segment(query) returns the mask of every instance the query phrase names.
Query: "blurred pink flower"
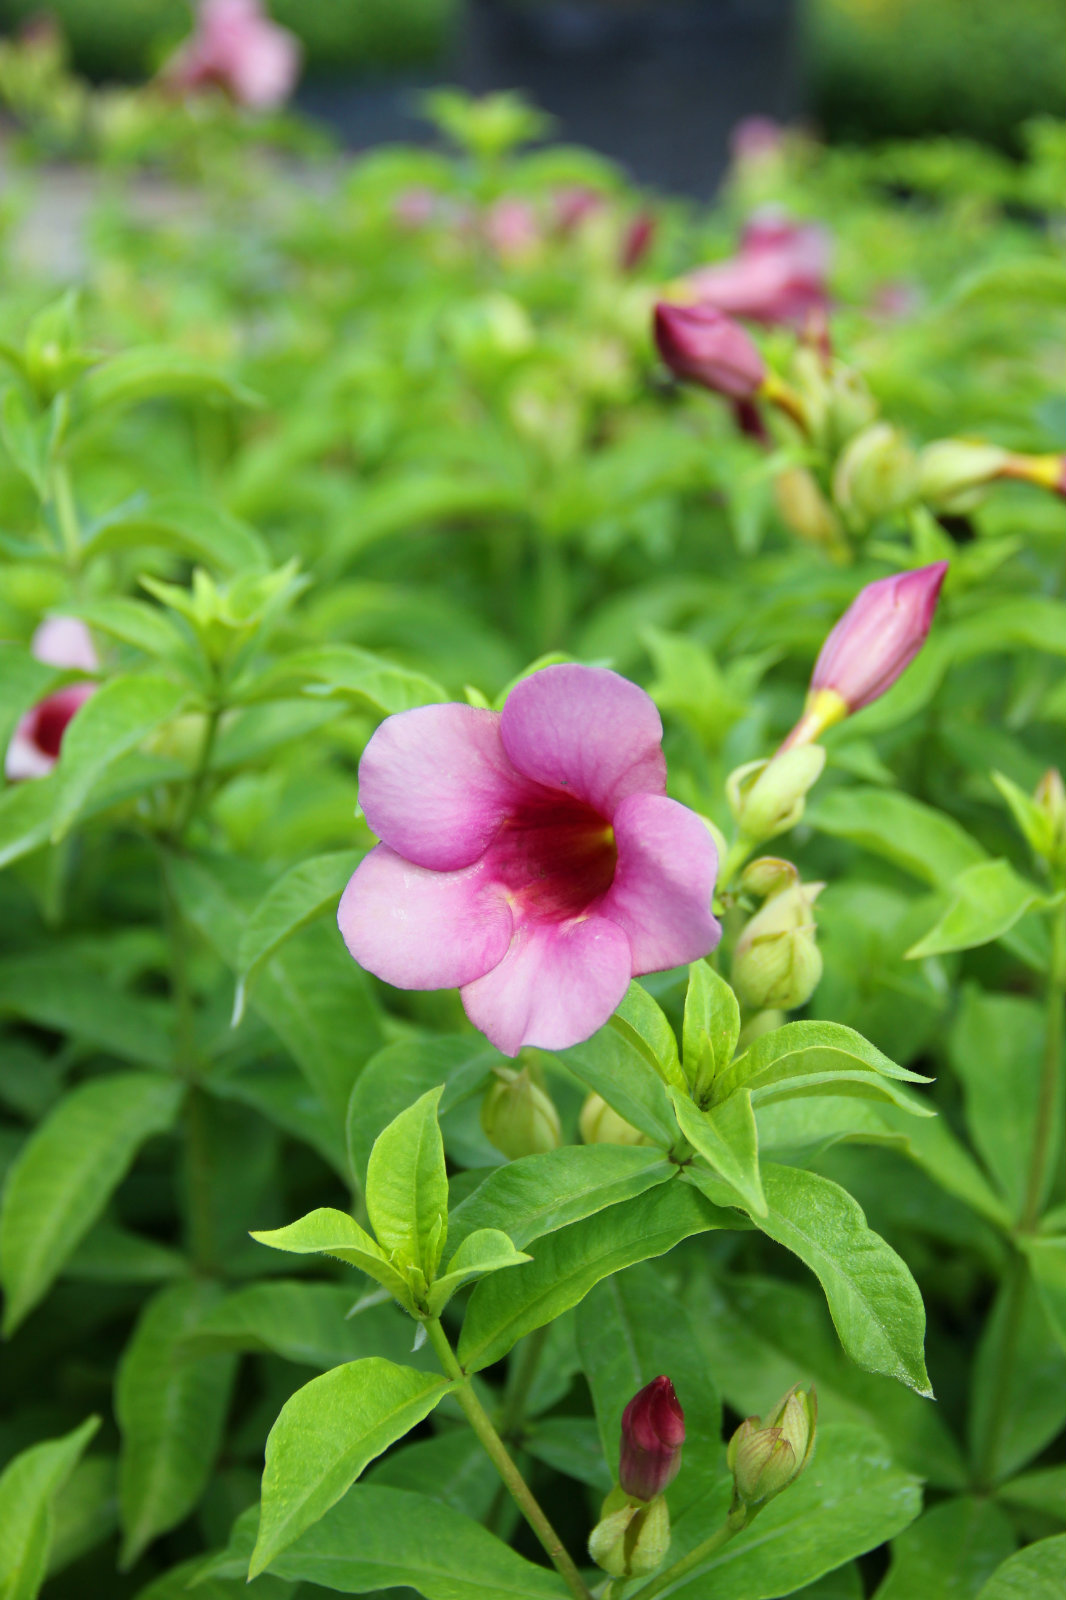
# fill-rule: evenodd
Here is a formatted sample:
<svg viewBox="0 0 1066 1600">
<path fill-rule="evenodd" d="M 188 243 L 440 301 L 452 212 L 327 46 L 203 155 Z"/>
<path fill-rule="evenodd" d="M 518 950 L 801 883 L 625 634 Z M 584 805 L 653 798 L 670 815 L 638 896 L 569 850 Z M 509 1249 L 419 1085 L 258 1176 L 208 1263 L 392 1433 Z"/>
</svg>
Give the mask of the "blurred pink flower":
<svg viewBox="0 0 1066 1600">
<path fill-rule="evenodd" d="M 772 118 L 761 115 L 752 115 L 739 120 L 731 131 L 729 141 L 730 156 L 734 163 L 741 164 L 760 161 L 780 153 L 784 142 L 784 131 L 781 125 Z"/>
<path fill-rule="evenodd" d="M 195 29 L 163 69 L 162 80 L 185 93 L 214 85 L 225 90 L 240 104 L 259 110 L 276 108 L 290 96 L 298 78 L 302 59 L 302 47 L 293 33 L 270 20 L 258 0 L 201 0 Z"/>
<path fill-rule="evenodd" d="M 606 200 L 600 192 L 590 187 L 575 185 L 558 190 L 553 194 L 552 201 L 556 228 L 564 235 L 571 233 L 580 227 L 587 218 L 603 209 Z"/>
<path fill-rule="evenodd" d="M 817 224 L 798 224 L 775 212 L 764 212 L 753 217 L 745 228 L 736 257 L 694 271 L 685 277 L 685 287 L 694 298 L 727 314 L 769 324 L 803 325 L 811 312 L 825 311 L 828 305 L 826 281 L 830 251 L 828 233 Z"/>
<path fill-rule="evenodd" d="M 628 224 L 623 238 L 619 264 L 623 271 L 630 271 L 635 269 L 645 257 L 653 244 L 657 227 L 656 217 L 650 212 L 642 211 Z"/>
<path fill-rule="evenodd" d="M 540 245 L 542 237 L 540 222 L 532 205 L 526 201 L 514 198 L 504 198 L 495 202 L 486 212 L 483 223 L 485 236 L 490 246 L 501 261 L 508 263 L 518 262 L 532 255 Z"/>
<path fill-rule="evenodd" d="M 360 801 L 368 822 L 382 841 L 360 864 L 342 896 L 337 919 L 349 951 L 363 967 L 400 989 L 459 988 L 468 1017 L 502 1052 L 513 1056 L 526 1044 L 563 1049 L 593 1034 L 619 1005 L 632 976 L 688 963 L 714 948 L 721 931 L 710 910 L 717 858 L 709 832 L 697 814 L 666 796 L 661 719 L 646 692 L 612 672 L 578 665 L 554 665 L 519 682 L 500 713 L 459 704 L 426 706 L 387 718 L 369 741 L 360 764 Z"/>
<path fill-rule="evenodd" d="M 767 375 L 766 364 L 750 336 L 740 325 L 708 304 L 682 305 L 660 302 L 655 306 L 654 331 L 657 345 L 663 360 L 677 377 L 691 381 L 738 401 L 751 401 L 759 391 Z"/>
<path fill-rule="evenodd" d="M 66 729 L 76 712 L 95 691 L 96 684 L 74 684 L 57 690 L 23 716 L 17 725 L 5 754 L 5 776 L 12 781 L 46 776 L 56 764 Z M 92 672 L 98 670 L 99 663 L 88 629 L 78 619 L 57 617 L 46 620 L 36 630 L 31 645 L 32 654 L 43 662 L 59 667 Z"/>
</svg>

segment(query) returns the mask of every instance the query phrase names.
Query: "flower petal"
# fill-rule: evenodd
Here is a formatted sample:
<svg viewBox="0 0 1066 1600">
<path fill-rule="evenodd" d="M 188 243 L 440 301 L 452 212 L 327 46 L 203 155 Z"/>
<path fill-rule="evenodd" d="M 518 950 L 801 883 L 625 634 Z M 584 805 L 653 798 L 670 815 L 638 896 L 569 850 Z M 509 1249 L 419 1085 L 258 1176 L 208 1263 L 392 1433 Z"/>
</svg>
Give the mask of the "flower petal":
<svg viewBox="0 0 1066 1600">
<path fill-rule="evenodd" d="M 445 871 L 466 867 L 477 861 L 497 831 L 505 811 L 526 786 L 512 768 L 500 741 L 499 714 L 459 704 L 424 706 L 388 717 L 377 729 L 363 753 L 359 770 L 359 798 L 368 823 L 381 840 L 406 859 L 422 867 Z"/>
<path fill-rule="evenodd" d="M 457 872 L 438 873 L 413 865 L 382 844 L 370 851 L 351 878 L 340 901 L 337 921 L 349 952 L 361 966 L 395 987 L 421 990 L 456 987 L 481 977 L 503 959 L 511 940 L 512 916 L 505 898 L 489 880 L 481 863 Z"/>
<path fill-rule="evenodd" d="M 39 749 L 32 736 L 36 721 L 36 711 L 31 711 L 20 719 L 13 733 L 5 754 L 4 769 L 6 778 L 12 782 L 48 776 L 56 764 L 56 757 L 47 754 Z"/>
<path fill-rule="evenodd" d="M 562 663 L 544 668 L 519 683 L 509 696 L 501 714 L 500 733 L 504 749 L 516 769 L 528 778 L 575 795 L 609 819 L 618 803 L 631 793 L 665 791 L 665 761 L 661 748 L 662 724 L 654 703 L 642 689 L 612 671 Z"/>
<path fill-rule="evenodd" d="M 553 924 L 526 922 L 517 928 L 506 956 L 490 971 L 461 990 L 467 1017 L 504 1053 L 513 1057 L 524 1044 L 562 1050 L 587 1038 L 606 1022 L 625 994 L 632 973 L 629 942 L 618 924 L 597 915 L 577 921 Z"/>
<path fill-rule="evenodd" d="M 62 616 L 46 618 L 36 629 L 31 644 L 31 652 L 39 661 L 59 667 L 94 672 L 99 669 L 99 662 L 90 632 L 84 622 L 79 619 Z"/>
<path fill-rule="evenodd" d="M 701 958 L 717 945 L 722 931 L 710 909 L 717 867 L 717 853 L 708 829 L 694 811 L 664 796 L 641 794 L 626 799 L 616 811 L 613 822 L 618 855 L 614 881 L 597 910 L 618 924 L 629 936 L 634 975 L 672 968 Z"/>
</svg>

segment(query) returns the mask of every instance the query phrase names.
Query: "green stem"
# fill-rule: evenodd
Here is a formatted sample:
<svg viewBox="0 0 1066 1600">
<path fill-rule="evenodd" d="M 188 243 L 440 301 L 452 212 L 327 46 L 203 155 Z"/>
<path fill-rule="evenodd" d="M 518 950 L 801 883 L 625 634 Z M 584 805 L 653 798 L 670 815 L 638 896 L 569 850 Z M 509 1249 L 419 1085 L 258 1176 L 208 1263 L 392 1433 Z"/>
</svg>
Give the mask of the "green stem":
<svg viewBox="0 0 1066 1600">
<path fill-rule="evenodd" d="M 750 1519 L 746 1513 L 740 1512 L 736 1516 L 732 1513 L 718 1530 L 696 1547 L 686 1556 L 661 1573 L 633 1596 L 633 1600 L 651 1600 L 679 1580 L 687 1576 L 740 1532 Z"/>
<path fill-rule="evenodd" d="M 195 768 L 190 778 L 184 804 L 181 808 L 172 830 L 173 840 L 180 843 L 186 835 L 202 799 L 222 711 L 221 706 L 213 705 L 207 714 L 202 741 Z"/>
<path fill-rule="evenodd" d="M 1042 1200 L 1049 1144 L 1054 1132 L 1054 1115 L 1063 1038 L 1064 994 L 1066 987 L 1066 911 L 1060 906 L 1051 911 L 1051 947 L 1046 998 L 1046 1016 L 1044 1050 L 1036 1120 L 1025 1198 L 1019 1225 L 1021 1232 L 1031 1231 L 1037 1222 Z"/>
<path fill-rule="evenodd" d="M 577 1600 L 592 1600 L 592 1596 L 581 1575 L 512 1459 L 457 1359 L 439 1319 L 426 1321 L 428 1337 L 445 1373 L 457 1383 L 456 1398 L 473 1430 L 545 1551 Z"/>
<path fill-rule="evenodd" d="M 72 573 L 76 573 L 81 563 L 81 534 L 73 492 L 68 472 L 65 466 L 57 464 L 53 467 L 49 476 L 48 486 L 65 555 Z"/>
<path fill-rule="evenodd" d="M 206 1096 L 198 1086 L 200 1063 L 196 1040 L 192 995 L 188 980 L 187 929 L 169 879 L 167 860 L 163 854 L 160 864 L 165 918 L 170 944 L 170 984 L 175 1013 L 175 1070 L 188 1084 L 183 1110 L 184 1133 L 183 1168 L 187 1208 L 186 1228 L 188 1251 L 197 1269 L 208 1274 L 216 1268 L 213 1211 L 211 1200 L 211 1156 L 207 1118 L 209 1111 Z"/>
<path fill-rule="evenodd" d="M 719 870 L 716 892 L 721 893 L 729 889 L 733 879 L 756 847 L 756 842 L 747 838 L 744 834 L 740 834 L 731 845 Z"/>
</svg>

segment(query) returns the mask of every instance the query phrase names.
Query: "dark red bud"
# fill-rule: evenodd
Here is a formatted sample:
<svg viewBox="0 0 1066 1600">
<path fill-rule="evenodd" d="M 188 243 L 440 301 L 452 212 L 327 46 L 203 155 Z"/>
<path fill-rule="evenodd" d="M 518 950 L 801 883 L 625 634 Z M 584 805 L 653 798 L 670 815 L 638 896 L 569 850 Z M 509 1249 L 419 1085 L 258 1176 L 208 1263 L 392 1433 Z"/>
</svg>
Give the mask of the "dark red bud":
<svg viewBox="0 0 1066 1600">
<path fill-rule="evenodd" d="M 680 1469 L 685 1432 L 684 1417 L 670 1378 L 658 1375 L 629 1402 L 622 1415 L 619 1481 L 624 1492 L 637 1499 L 649 1501 L 662 1492 L 674 1479 Z"/>
<path fill-rule="evenodd" d="M 95 684 L 76 684 L 59 690 L 39 704 L 34 710 L 30 721 L 26 728 L 26 735 L 43 755 L 53 758 L 58 757 L 65 732 L 70 722 L 81 706 L 95 691 Z"/>
<path fill-rule="evenodd" d="M 655 307 L 655 336 L 661 356 L 677 377 L 697 382 L 711 390 L 737 400 L 750 400 L 757 394 L 767 375 L 766 363 L 750 337 L 736 322 L 706 304 L 680 305 L 662 302 Z"/>
</svg>

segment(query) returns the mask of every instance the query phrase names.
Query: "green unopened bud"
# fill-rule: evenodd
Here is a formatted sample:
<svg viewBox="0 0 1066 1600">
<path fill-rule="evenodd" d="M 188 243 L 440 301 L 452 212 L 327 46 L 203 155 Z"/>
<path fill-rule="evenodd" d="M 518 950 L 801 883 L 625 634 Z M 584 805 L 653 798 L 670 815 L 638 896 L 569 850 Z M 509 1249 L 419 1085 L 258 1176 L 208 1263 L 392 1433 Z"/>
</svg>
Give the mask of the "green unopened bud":
<svg viewBox="0 0 1066 1600">
<path fill-rule="evenodd" d="M 877 403 L 861 374 L 854 369 L 835 363 L 831 374 L 825 427 L 827 447 L 831 449 L 839 448 L 875 421 L 878 409 Z"/>
<path fill-rule="evenodd" d="M 817 946 L 813 904 L 824 885 L 796 883 L 769 899 L 743 930 L 733 953 L 732 984 L 740 1002 L 751 1010 L 775 1009 L 790 1010 L 807 1003 L 822 975 L 822 958 Z"/>
<path fill-rule="evenodd" d="M 739 880 L 739 887 L 742 892 L 753 895 L 760 900 L 766 900 L 790 887 L 799 881 L 799 872 L 792 863 L 784 859 L 765 856 L 750 862 L 745 868 Z"/>
<path fill-rule="evenodd" d="M 589 1553 L 598 1566 L 614 1578 L 629 1578 L 649 1575 L 660 1567 L 669 1550 L 671 1535 L 669 1513 L 665 1499 L 661 1495 L 646 1503 L 633 1500 L 621 1488 L 615 1488 L 606 1497 L 601 1512 L 601 1518 L 589 1538 Z"/>
<path fill-rule="evenodd" d="M 1008 460 L 1008 453 L 995 445 L 953 439 L 937 440 L 922 450 L 918 459 L 918 495 L 930 507 L 956 512 L 968 511 L 977 503 L 983 491 L 1002 471 Z"/>
<path fill-rule="evenodd" d="M 494 1068 L 494 1080 L 487 1089 L 481 1111 L 481 1125 L 491 1144 L 510 1160 L 559 1148 L 561 1141 L 561 1128 L 558 1113 L 547 1091 L 534 1081 L 527 1065 L 518 1070 L 502 1067 Z"/>
<path fill-rule="evenodd" d="M 898 430 L 883 422 L 868 427 L 853 437 L 839 457 L 833 475 L 833 497 L 848 525 L 856 532 L 863 531 L 879 519 L 907 504 L 913 497 L 917 481 L 916 456 Z"/>
<path fill-rule="evenodd" d="M 643 1132 L 628 1122 L 618 1113 L 597 1093 L 591 1092 L 585 1100 L 579 1118 L 579 1132 L 584 1143 L 589 1144 L 645 1145 L 651 1142 Z"/>
<path fill-rule="evenodd" d="M 734 1476 L 735 1503 L 746 1508 L 759 1508 L 791 1484 L 806 1468 L 813 1450 L 816 1430 L 817 1404 L 814 1388 L 805 1391 L 796 1386 L 761 1420 L 757 1417 L 748 1417 L 735 1432 L 727 1448 L 727 1463 Z"/>
<path fill-rule="evenodd" d="M 727 779 L 726 791 L 730 806 L 744 837 L 753 842 L 759 842 L 792 828 L 802 817 L 806 795 L 820 776 L 825 764 L 826 752 L 820 745 L 808 744 L 780 752 L 770 760 L 750 763 L 736 769 Z"/>
<path fill-rule="evenodd" d="M 755 1012 L 745 1022 L 741 1029 L 737 1043 L 736 1052 L 738 1056 L 744 1053 L 755 1040 L 768 1033 L 775 1031 L 785 1024 L 788 1018 L 782 1010 L 768 1009 Z"/>
<path fill-rule="evenodd" d="M 841 523 L 814 476 L 807 468 L 791 467 L 778 474 L 774 481 L 774 492 L 778 510 L 787 527 L 805 542 L 825 549 L 840 550 L 846 547 Z"/>
</svg>

